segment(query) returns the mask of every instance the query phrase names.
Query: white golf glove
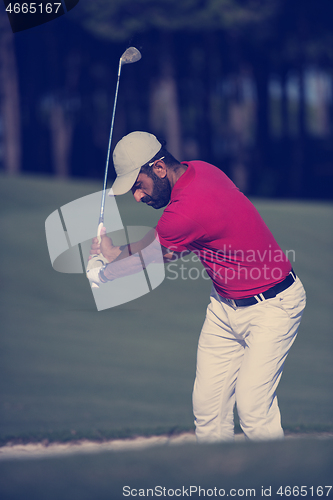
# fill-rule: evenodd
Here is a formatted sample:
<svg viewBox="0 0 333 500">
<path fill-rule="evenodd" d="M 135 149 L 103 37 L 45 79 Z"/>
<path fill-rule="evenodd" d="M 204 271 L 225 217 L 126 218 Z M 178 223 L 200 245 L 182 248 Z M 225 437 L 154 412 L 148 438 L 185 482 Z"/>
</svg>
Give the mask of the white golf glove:
<svg viewBox="0 0 333 500">
<path fill-rule="evenodd" d="M 94 255 L 88 262 L 86 271 L 86 275 L 89 281 L 90 281 L 92 285 L 93 283 L 98 286 L 101 284 L 106 283 L 100 279 L 99 272 L 100 270 L 104 265 L 109 263 L 107 259 L 101 254 L 98 255 Z"/>
</svg>

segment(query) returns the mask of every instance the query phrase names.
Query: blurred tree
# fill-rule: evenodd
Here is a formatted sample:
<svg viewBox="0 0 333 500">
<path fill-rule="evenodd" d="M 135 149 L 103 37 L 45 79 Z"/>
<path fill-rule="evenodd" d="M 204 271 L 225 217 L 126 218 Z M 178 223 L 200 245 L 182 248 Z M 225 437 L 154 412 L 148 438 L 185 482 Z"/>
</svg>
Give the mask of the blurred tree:
<svg viewBox="0 0 333 500">
<path fill-rule="evenodd" d="M 195 31 L 200 32 L 232 28 L 236 26 L 242 28 L 251 24 L 257 24 L 272 15 L 275 10 L 276 0 L 185 0 L 181 2 L 177 0 L 137 0 L 96 0 L 93 2 L 87 3 L 74 12 L 74 16 L 85 28 L 99 36 L 115 41 L 122 41 L 130 39 L 134 34 L 141 33 L 151 30 L 172 31 Z"/>
<path fill-rule="evenodd" d="M 312 187 L 309 172 L 309 149 L 314 147 L 309 138 L 307 127 L 305 84 L 306 73 L 311 65 L 325 67 L 331 72 L 333 58 L 332 5 L 330 0 L 280 0 L 274 7 L 272 15 L 264 19 L 254 30 L 252 25 L 246 26 L 242 32 L 237 34 L 241 48 L 241 56 L 252 65 L 257 90 L 256 151 L 254 165 L 255 176 L 254 181 L 259 187 L 258 194 L 270 195 L 279 192 L 278 184 L 284 193 L 290 196 L 310 195 Z M 280 113 L 282 124 L 282 141 L 274 148 L 270 126 L 268 101 L 270 98 L 268 89 L 269 77 L 273 74 L 278 75 L 281 86 Z M 295 107 L 288 106 L 288 92 L 287 88 L 290 83 L 292 72 L 294 75 Z M 268 177 L 272 176 L 272 164 L 279 180 L 275 179 L 274 185 L 269 187 Z M 292 114 L 296 115 L 295 126 L 292 131 Z M 282 161 L 281 148 L 285 155 Z"/>
<path fill-rule="evenodd" d="M 331 140 L 313 133 L 313 121 L 319 113 L 317 103 L 309 124 L 308 74 L 310 64 L 324 71 L 328 84 L 332 85 L 333 35 L 331 28 L 331 0 L 163 0 L 96 0 L 82 3 L 67 16 L 47 26 L 17 36 L 15 42 L 20 72 L 23 138 L 23 169 L 38 171 L 56 171 L 58 175 L 100 175 L 105 157 L 112 107 L 117 64 L 121 53 L 128 45 L 136 45 L 144 55 L 138 66 L 123 73 L 113 140 L 134 129 L 151 129 L 167 139 L 170 150 L 181 159 L 199 157 L 221 166 L 233 178 L 243 178 L 237 184 L 250 194 L 268 196 L 309 196 L 330 193 L 328 180 L 332 180 L 333 134 L 333 100 L 326 96 L 321 102 L 324 127 L 330 130 Z M 8 82 L 15 81 L 15 58 L 9 57 L 14 37 L 1 39 L 1 74 L 7 73 L 0 83 L 1 92 L 2 120 L 5 116 L 4 105 L 10 117 L 6 127 L 6 149 L 17 155 L 20 147 L 8 147 L 16 142 L 19 146 L 20 117 L 15 85 L 8 87 Z M 272 80 L 280 95 L 274 98 L 275 124 L 272 128 Z M 5 88 L 11 97 L 4 99 Z M 30 147 L 38 142 L 38 149 Z"/>
<path fill-rule="evenodd" d="M 18 78 L 14 42 L 14 36 L 11 30 L 8 19 L 2 7 L 0 10 L 0 121 L 0 125 L 3 131 L 3 161 L 5 170 L 10 174 L 17 174 L 21 168 L 21 125 Z"/>
<path fill-rule="evenodd" d="M 75 121 L 74 116 L 76 110 L 80 104 L 78 94 L 78 85 L 81 73 L 82 59 L 80 51 L 75 43 L 66 51 L 61 50 L 61 41 L 56 35 L 55 26 L 51 25 L 49 30 L 46 31 L 45 43 L 48 49 L 49 56 L 47 59 L 46 69 L 49 75 L 50 87 L 48 94 L 44 96 L 43 103 L 44 111 L 48 118 L 50 132 L 53 163 L 54 170 L 56 175 L 61 178 L 67 178 L 71 173 L 70 163 L 71 157 L 71 150 Z"/>
<path fill-rule="evenodd" d="M 79 23 L 97 36 L 113 41 L 127 41 L 138 35 L 152 35 L 154 47 L 155 64 L 150 81 L 150 126 L 166 137 L 170 149 L 176 157 L 182 158 L 182 139 L 178 92 L 176 81 L 175 58 L 182 57 L 186 60 L 186 54 L 180 54 L 182 47 L 175 47 L 175 35 L 195 33 L 200 33 L 204 40 L 204 47 L 208 56 L 204 56 L 201 74 L 204 89 L 197 105 L 205 108 L 201 110 L 200 141 L 204 154 L 209 158 L 212 147 L 211 118 L 211 91 L 215 74 L 214 67 L 218 65 L 217 61 L 221 56 L 215 43 L 214 31 L 240 29 L 250 25 L 256 25 L 272 15 L 275 8 L 275 0 L 252 0 L 248 1 L 240 0 L 166 0 L 115 0 L 111 2 L 107 0 L 96 0 L 82 5 L 81 9 L 74 12 L 74 16 Z"/>
</svg>

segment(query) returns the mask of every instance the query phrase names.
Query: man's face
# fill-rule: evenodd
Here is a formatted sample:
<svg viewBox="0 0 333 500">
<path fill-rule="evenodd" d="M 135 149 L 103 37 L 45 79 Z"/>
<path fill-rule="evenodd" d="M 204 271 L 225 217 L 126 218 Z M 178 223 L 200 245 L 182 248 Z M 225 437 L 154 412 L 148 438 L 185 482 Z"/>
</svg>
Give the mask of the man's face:
<svg viewBox="0 0 333 500">
<path fill-rule="evenodd" d="M 156 209 L 162 208 L 168 204 L 170 200 L 171 194 L 171 186 L 169 181 L 167 177 L 161 178 L 152 171 L 151 177 L 144 173 L 140 173 L 135 183 L 132 188 L 132 192 L 136 201 L 145 203 L 150 206 Z"/>
</svg>

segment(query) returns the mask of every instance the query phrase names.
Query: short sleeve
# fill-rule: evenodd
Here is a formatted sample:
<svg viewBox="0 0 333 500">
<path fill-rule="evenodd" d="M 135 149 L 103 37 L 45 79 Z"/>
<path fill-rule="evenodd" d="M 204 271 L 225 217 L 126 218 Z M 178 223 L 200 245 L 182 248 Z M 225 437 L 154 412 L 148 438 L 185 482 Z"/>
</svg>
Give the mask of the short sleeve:
<svg viewBox="0 0 333 500">
<path fill-rule="evenodd" d="M 168 212 L 165 211 L 157 224 L 156 229 L 160 242 L 162 246 L 171 250 L 172 251 L 181 252 L 187 250 L 189 246 L 195 241 L 203 237 L 204 233 L 204 229 L 195 221 L 187 216 L 178 214 L 170 211 Z"/>
</svg>

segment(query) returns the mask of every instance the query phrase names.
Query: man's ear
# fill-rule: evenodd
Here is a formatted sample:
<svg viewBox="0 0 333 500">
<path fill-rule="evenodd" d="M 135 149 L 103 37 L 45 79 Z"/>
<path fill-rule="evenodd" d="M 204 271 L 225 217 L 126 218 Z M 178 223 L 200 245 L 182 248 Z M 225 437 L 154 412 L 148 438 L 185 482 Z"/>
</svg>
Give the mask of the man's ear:
<svg viewBox="0 0 333 500">
<path fill-rule="evenodd" d="M 162 161 L 164 160 L 158 160 L 154 162 L 153 168 L 153 172 L 161 179 L 165 178 L 167 175 L 167 169 L 166 164 Z"/>
</svg>

